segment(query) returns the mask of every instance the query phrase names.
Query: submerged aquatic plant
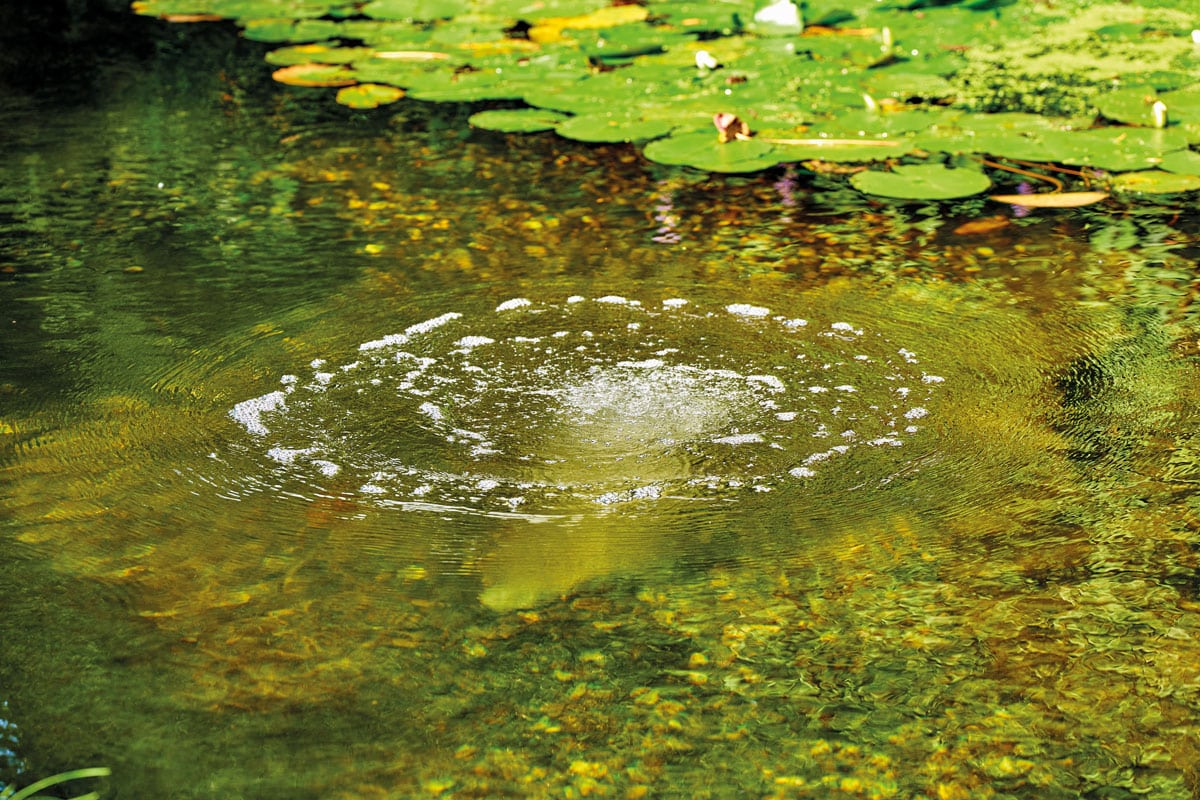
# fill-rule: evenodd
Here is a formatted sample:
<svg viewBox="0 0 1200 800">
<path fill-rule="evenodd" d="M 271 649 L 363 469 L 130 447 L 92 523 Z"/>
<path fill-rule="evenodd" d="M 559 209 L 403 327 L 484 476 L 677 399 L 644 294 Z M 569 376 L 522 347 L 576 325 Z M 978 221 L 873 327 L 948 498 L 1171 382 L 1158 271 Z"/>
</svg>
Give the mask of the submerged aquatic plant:
<svg viewBox="0 0 1200 800">
<path fill-rule="evenodd" d="M 111 773 L 111 769 L 104 767 L 78 769 L 52 775 L 42 779 L 22 789 L 18 790 L 11 786 L 0 790 L 0 800 L 35 800 L 39 797 L 46 797 L 38 794 L 44 790 L 67 782 L 89 778 L 108 777 Z M 93 791 L 76 796 L 72 800 L 96 800 L 100 796 L 97 792 Z"/>
<path fill-rule="evenodd" d="M 362 5 L 340 0 L 314 0 L 285 6 L 275 0 L 137 0 L 135 11 L 173 21 L 233 18 L 251 39 L 284 45 L 268 55 L 278 80 L 299 86 L 339 86 L 338 101 L 359 109 L 410 97 L 436 102 L 505 101 L 519 107 L 487 110 L 470 118 L 472 126 L 504 132 L 554 131 L 584 142 L 636 142 L 650 161 L 717 172 L 752 172 L 795 161 L 879 163 L 884 167 L 861 172 L 851 183 L 862 192 L 890 197 L 932 199 L 975 195 L 989 188 L 983 157 L 1086 166 L 1140 176 L 1111 182 L 1115 192 L 1177 192 L 1200 188 L 1200 171 L 1190 148 L 1200 141 L 1200 83 L 1194 79 L 1197 57 L 1186 7 L 1144 9 L 1109 3 L 1071 14 L 1025 2 L 912 3 L 849 11 L 825 4 L 736 0 L 713 5 L 662 0 L 611 6 L 603 0 L 567 0 L 535 5 L 513 0 L 378 0 Z"/>
</svg>

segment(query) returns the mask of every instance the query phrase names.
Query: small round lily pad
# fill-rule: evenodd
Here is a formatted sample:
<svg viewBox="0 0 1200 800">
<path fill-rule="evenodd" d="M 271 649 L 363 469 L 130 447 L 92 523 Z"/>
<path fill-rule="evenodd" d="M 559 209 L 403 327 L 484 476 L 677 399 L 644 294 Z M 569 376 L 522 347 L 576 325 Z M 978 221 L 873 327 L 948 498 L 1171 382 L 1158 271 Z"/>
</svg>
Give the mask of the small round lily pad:
<svg viewBox="0 0 1200 800">
<path fill-rule="evenodd" d="M 376 108 L 381 105 L 392 103 L 404 97 L 404 90 L 391 86 L 373 83 L 365 83 L 342 88 L 337 92 L 336 101 L 351 108 L 362 109 Z"/>
<path fill-rule="evenodd" d="M 272 73 L 272 77 L 278 82 L 294 86 L 327 87 L 349 86 L 356 83 L 353 71 L 345 65 L 333 65 L 321 63 L 300 63 L 278 69 Z"/>
<path fill-rule="evenodd" d="M 897 166 L 890 172 L 871 170 L 858 173 L 851 177 L 851 184 L 864 193 L 889 197 L 909 199 L 947 199 L 971 196 L 985 191 L 991 184 L 990 179 L 981 171 L 962 168 L 950 168 L 935 164 Z"/>
<path fill-rule="evenodd" d="M 728 173 L 752 172 L 768 168 L 787 159 L 774 149 L 771 144 L 760 139 L 737 140 L 725 143 L 720 143 L 714 130 L 688 132 L 654 140 L 645 147 L 644 156 L 650 160 L 661 164 L 689 166 L 706 171 Z"/>
</svg>

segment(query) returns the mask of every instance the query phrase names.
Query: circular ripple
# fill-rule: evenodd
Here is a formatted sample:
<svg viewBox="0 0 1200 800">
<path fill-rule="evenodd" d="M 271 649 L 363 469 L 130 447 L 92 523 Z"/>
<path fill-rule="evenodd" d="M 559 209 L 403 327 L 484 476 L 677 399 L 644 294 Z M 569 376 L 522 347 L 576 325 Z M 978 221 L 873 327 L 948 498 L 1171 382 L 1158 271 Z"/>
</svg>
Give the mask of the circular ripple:
<svg viewBox="0 0 1200 800">
<path fill-rule="evenodd" d="M 561 303 L 536 303 L 520 297 L 500 304 L 493 313 L 467 317 L 452 311 L 359 345 L 352 357 L 335 364 L 316 359 L 307 375 L 283 375 L 278 389 L 235 405 L 229 413 L 252 438 L 272 469 L 383 504 L 492 513 L 553 513 L 585 501 L 606 504 L 663 498 L 730 499 L 744 492 L 805 485 L 858 453 L 888 454 L 879 482 L 905 467 L 905 443 L 921 432 L 943 377 L 923 371 L 917 354 L 858 320 L 788 318 L 746 303 L 703 309 L 679 298 L 651 306 L 614 295 L 592 299 L 574 296 Z"/>
</svg>

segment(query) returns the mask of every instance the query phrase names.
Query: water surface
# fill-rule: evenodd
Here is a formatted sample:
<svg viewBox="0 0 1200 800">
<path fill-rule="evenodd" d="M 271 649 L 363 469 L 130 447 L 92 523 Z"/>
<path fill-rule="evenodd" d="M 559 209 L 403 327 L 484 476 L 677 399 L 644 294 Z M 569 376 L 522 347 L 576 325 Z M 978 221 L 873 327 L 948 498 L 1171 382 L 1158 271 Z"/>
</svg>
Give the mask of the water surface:
<svg viewBox="0 0 1200 800">
<path fill-rule="evenodd" d="M 715 182 L 645 166 L 625 151 L 469 134 L 452 110 L 353 115 L 314 95 L 260 85 L 219 36 L 185 55 L 112 67 L 86 100 L 21 100 L 5 111 L 3 346 L 0 368 L 5 656 L 0 661 L 4 779 L 23 784 L 57 769 L 111 765 L 110 797 L 511 796 L 1190 796 L 1196 785 L 1198 677 L 1193 445 L 1197 429 L 1188 264 L 1175 255 L 1100 252 L 1066 215 L 1025 219 L 980 240 L 928 223 L 932 212 L 807 199 L 795 171 Z"/>
</svg>

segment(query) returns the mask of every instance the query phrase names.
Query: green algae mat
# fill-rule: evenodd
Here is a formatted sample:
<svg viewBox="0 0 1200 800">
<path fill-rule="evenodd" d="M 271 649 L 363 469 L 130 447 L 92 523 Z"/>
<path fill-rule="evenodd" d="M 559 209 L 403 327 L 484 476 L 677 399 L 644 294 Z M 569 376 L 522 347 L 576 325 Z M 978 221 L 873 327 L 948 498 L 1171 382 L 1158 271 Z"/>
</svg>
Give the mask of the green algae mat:
<svg viewBox="0 0 1200 800">
<path fill-rule="evenodd" d="M 785 162 L 840 166 L 863 193 L 895 198 L 944 199 L 976 195 L 1036 165 L 1070 177 L 1073 193 L 1051 175 L 1045 191 L 1002 200 L 1032 206 L 1064 206 L 1095 202 L 1109 192 L 1132 194 L 1176 193 L 1200 189 L 1200 162 L 1191 147 L 1200 142 L 1200 34 L 1187 3 L 1049 5 L 1013 0 L 871 4 L 737 0 L 715 3 L 659 1 L 611 4 L 602 0 L 374 0 L 365 4 L 333 0 L 138 0 L 135 11 L 177 22 L 231 19 L 253 40 L 281 45 L 266 56 L 278 81 L 297 86 L 337 88 L 337 102 L 364 110 L 408 98 L 437 102 L 491 102 L 469 119 L 475 127 L 508 133 L 551 131 L 582 142 L 634 142 L 650 161 L 724 173 L 756 172 Z"/>
</svg>

